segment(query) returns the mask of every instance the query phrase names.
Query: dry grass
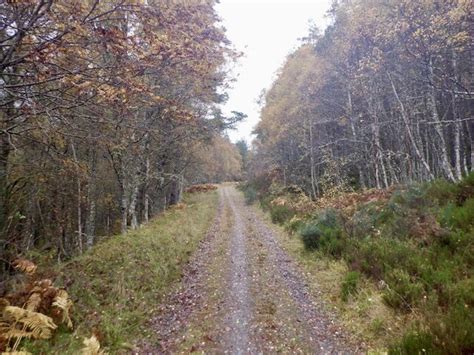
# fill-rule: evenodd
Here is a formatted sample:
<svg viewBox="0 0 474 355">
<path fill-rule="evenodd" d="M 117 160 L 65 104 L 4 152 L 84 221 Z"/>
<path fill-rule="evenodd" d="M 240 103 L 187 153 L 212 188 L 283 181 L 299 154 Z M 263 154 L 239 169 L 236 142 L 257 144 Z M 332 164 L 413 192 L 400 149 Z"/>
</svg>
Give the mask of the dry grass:
<svg viewBox="0 0 474 355">
<path fill-rule="evenodd" d="M 217 189 L 217 185 L 211 184 L 199 184 L 197 185 L 193 185 L 187 188 L 186 189 L 187 194 L 188 193 L 205 192 L 212 191 Z"/>
</svg>

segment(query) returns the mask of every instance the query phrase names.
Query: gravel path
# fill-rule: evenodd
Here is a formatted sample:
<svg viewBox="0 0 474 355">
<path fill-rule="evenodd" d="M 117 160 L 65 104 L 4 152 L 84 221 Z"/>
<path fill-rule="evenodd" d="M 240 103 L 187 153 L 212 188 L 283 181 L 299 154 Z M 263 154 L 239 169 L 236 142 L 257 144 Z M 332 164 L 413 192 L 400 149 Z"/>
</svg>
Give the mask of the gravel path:
<svg viewBox="0 0 474 355">
<path fill-rule="evenodd" d="M 280 237 L 252 207 L 245 205 L 242 195 L 233 186 L 225 185 L 219 188 L 219 208 L 215 222 L 185 271 L 179 287 L 165 300 L 164 305 L 151 321 L 151 327 L 155 330 L 156 339 L 140 345 L 140 354 L 174 353 L 197 352 L 219 354 L 270 354 L 275 353 L 296 354 L 344 354 L 365 353 L 364 349 L 339 326 L 334 315 L 327 311 L 317 294 L 311 293 L 301 270 L 279 244 Z"/>
<path fill-rule="evenodd" d="M 226 351 L 236 354 L 251 353 L 255 353 L 255 348 L 250 340 L 249 333 L 252 317 L 252 311 L 251 296 L 249 290 L 249 286 L 251 279 L 248 268 L 249 264 L 245 234 L 245 226 L 241 215 L 234 202 L 234 196 L 229 194 L 229 188 L 223 188 L 226 201 L 230 206 L 234 219 L 234 224 L 231 235 L 230 254 L 230 264 L 228 268 L 228 278 L 230 281 L 227 297 L 227 308 L 229 313 L 224 321 L 228 329 L 225 339 Z"/>
</svg>

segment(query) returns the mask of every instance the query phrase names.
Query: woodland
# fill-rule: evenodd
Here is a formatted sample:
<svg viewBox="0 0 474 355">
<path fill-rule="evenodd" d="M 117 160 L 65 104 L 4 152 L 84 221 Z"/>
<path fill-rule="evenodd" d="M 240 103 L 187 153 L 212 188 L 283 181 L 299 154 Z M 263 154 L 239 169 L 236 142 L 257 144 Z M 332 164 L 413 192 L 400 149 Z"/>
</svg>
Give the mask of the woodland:
<svg viewBox="0 0 474 355">
<path fill-rule="evenodd" d="M 280 224 L 289 234 L 299 236 L 296 256 L 304 263 L 311 263 L 310 271 L 325 289 L 357 331 L 377 341 L 392 354 L 468 354 L 474 350 L 473 283 L 474 221 L 474 82 L 473 1 L 356 0 L 334 2 L 330 14 L 332 22 L 322 33 L 314 26 L 297 50 L 289 55 L 272 86 L 260 96 L 261 119 L 257 125 L 247 172 L 248 181 L 241 186 L 248 202 L 259 201 L 274 223 Z M 338 281 L 332 283 L 323 277 L 325 272 Z"/>
<path fill-rule="evenodd" d="M 1 1 L 0 8 L 1 77 L 0 82 L 0 243 L 1 275 L 5 276 L 13 259 L 20 253 L 35 249 L 61 260 L 80 254 L 95 243 L 97 235 L 110 235 L 136 228 L 158 212 L 179 201 L 185 184 L 237 179 L 240 173 L 240 156 L 234 147 L 222 132 L 244 117 L 238 112 L 226 118 L 217 106 L 226 100 L 225 88 L 232 82 L 228 73 L 232 62 L 240 55 L 232 47 L 218 21 L 212 1 L 181 6 L 172 2 L 113 0 L 62 1 L 42 0 L 37 1 Z"/>
<path fill-rule="evenodd" d="M 331 10 L 332 24 L 321 35 L 315 27 L 299 49 L 289 56 L 272 87 L 261 98 L 261 119 L 256 128 L 254 176 L 263 171 L 272 171 L 284 185 L 298 184 L 313 200 L 333 188 L 380 188 L 417 181 L 426 181 L 441 177 L 454 182 L 472 170 L 474 162 L 473 76 L 472 1 L 368 1 L 342 1 Z"/>
<path fill-rule="evenodd" d="M 234 67 L 242 55 L 231 42 L 216 10 L 217 0 L 189 1 L 139 0 L 26 0 L 0 2 L 0 349 L 8 354 L 45 353 L 77 354 L 136 353 L 238 352 L 248 348 L 260 353 L 312 353 L 324 348 L 350 353 L 431 354 L 470 354 L 474 352 L 474 20 L 474 4 L 469 0 L 334 0 L 328 12 L 328 25 L 322 32 L 314 24 L 284 61 L 271 85 L 257 98 L 261 116 L 253 131 L 253 141 L 232 142 L 227 134 L 248 116 L 237 110 L 227 114 L 223 108 L 235 78 Z"/>
</svg>

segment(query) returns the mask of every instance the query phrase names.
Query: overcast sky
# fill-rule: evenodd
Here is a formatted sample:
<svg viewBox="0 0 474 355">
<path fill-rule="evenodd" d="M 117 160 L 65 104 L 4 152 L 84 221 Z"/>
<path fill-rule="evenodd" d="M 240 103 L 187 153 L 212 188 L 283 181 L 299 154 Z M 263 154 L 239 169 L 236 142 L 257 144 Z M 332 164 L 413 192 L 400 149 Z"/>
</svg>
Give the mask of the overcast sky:
<svg viewBox="0 0 474 355">
<path fill-rule="evenodd" d="M 237 129 L 228 132 L 232 142 L 244 138 L 250 143 L 251 139 L 251 132 L 259 119 L 259 109 L 256 102 L 262 89 L 269 87 L 274 79 L 276 71 L 280 68 L 288 54 L 299 45 L 298 38 L 304 37 L 308 32 L 310 21 L 315 22 L 320 29 L 324 29 L 327 22 L 325 15 L 331 4 L 331 0 L 222 0 L 217 6 L 217 10 L 227 31 L 227 35 L 237 49 L 245 54 L 234 69 L 238 79 L 229 93 L 229 100 L 224 107 L 224 112 L 240 111 L 248 115 L 246 121 L 238 125 Z"/>
</svg>

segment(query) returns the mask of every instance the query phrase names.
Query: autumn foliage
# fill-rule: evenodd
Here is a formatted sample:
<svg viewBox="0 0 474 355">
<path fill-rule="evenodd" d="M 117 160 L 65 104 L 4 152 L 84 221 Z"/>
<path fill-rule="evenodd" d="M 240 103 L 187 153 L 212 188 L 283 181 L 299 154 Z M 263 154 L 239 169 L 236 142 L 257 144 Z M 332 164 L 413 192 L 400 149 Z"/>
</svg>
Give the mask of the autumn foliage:
<svg viewBox="0 0 474 355">
<path fill-rule="evenodd" d="M 272 171 L 279 171 L 278 182 L 283 185 L 297 185 L 314 199 L 336 191 L 345 192 L 361 188 L 381 188 L 442 177 L 457 182 L 474 168 L 473 142 L 474 122 L 472 115 L 473 80 L 472 31 L 470 24 L 474 8 L 472 1 L 457 0 L 453 1 L 428 0 L 424 1 L 398 0 L 381 1 L 357 0 L 335 2 L 328 14 L 332 22 L 322 34 L 315 26 L 300 47 L 288 56 L 275 81 L 262 98 L 261 120 L 255 128 L 254 158 L 249 167 L 254 180 Z"/>
<path fill-rule="evenodd" d="M 72 329 L 73 325 L 71 318 L 71 311 L 73 304 L 66 290 L 55 287 L 50 279 L 44 279 L 36 274 L 37 266 L 31 261 L 24 259 L 19 259 L 14 262 L 15 268 L 24 274 L 26 278 L 16 287 L 20 290 L 8 294 L 0 299 L 0 350 L 5 351 L 17 351 L 23 338 L 34 339 L 48 339 L 52 337 L 53 333 L 59 325 L 64 324 L 67 328 Z"/>
<path fill-rule="evenodd" d="M 11 263 L 22 250 L 35 248 L 63 260 L 82 252 L 96 243 L 98 235 L 110 235 L 136 228 L 158 212 L 179 202 L 184 185 L 195 178 L 195 151 L 214 144 L 223 131 L 243 117 L 237 113 L 225 117 L 217 106 L 227 98 L 224 92 L 230 80 L 226 66 L 238 57 L 227 39 L 214 10 L 215 1 L 67 0 L 58 1 L 42 0 L 38 1 L 4 1 L 0 3 L 0 76 L 0 191 L 1 279 L 14 268 Z"/>
</svg>

